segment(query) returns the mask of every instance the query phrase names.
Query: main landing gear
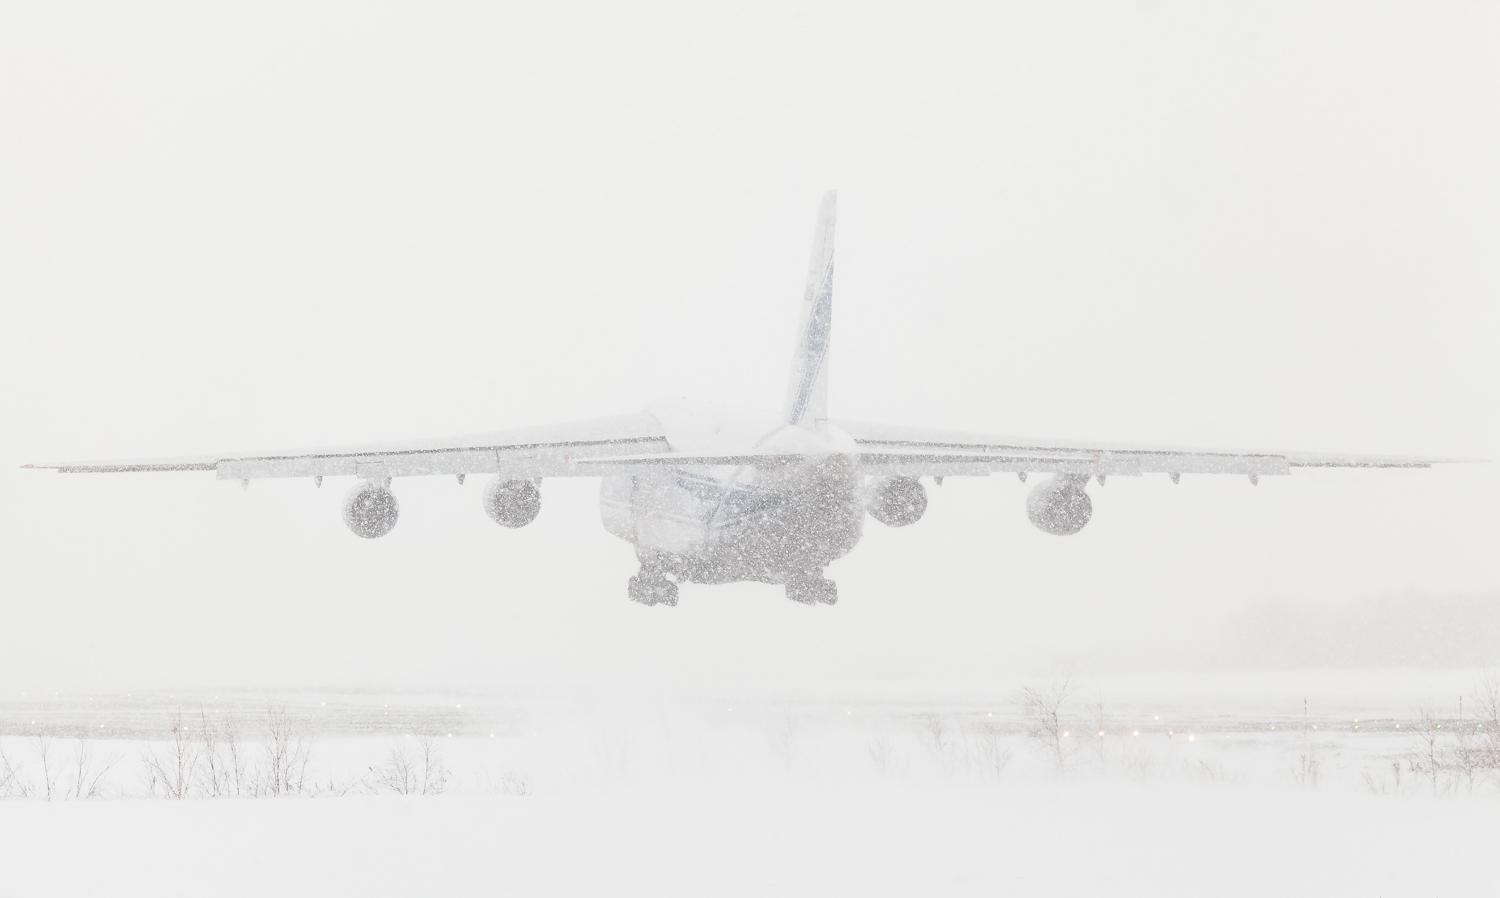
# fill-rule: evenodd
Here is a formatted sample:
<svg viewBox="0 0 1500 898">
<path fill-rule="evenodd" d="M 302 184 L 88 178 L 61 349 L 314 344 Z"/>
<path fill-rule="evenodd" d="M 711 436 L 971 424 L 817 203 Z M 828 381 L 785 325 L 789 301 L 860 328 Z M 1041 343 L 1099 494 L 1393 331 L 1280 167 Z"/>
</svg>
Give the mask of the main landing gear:
<svg viewBox="0 0 1500 898">
<path fill-rule="evenodd" d="M 787 579 L 785 586 L 786 594 L 789 599 L 808 605 L 818 604 L 833 605 L 837 602 L 837 588 L 835 582 L 827 579 L 819 572 L 797 575 Z"/>
<path fill-rule="evenodd" d="M 659 570 L 652 570 L 643 567 L 640 573 L 630 578 L 628 590 L 630 600 L 647 605 L 657 605 L 676 606 L 678 602 L 678 585 L 665 577 Z"/>
</svg>

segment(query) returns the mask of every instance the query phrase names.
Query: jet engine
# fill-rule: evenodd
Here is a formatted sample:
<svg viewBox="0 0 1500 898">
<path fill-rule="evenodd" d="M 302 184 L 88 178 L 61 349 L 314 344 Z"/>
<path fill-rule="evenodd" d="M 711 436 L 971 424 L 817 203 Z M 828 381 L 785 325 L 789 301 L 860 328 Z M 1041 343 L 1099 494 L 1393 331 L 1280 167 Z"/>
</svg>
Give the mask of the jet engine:
<svg viewBox="0 0 1500 898">
<path fill-rule="evenodd" d="M 508 528 L 517 528 L 525 526 L 534 520 L 540 511 L 541 503 L 540 493 L 535 483 L 529 480 L 507 480 L 497 476 L 487 484 L 482 500 L 485 511 L 497 523 Z"/>
<path fill-rule="evenodd" d="M 916 477 L 890 477 L 874 479 L 866 488 L 865 506 L 871 516 L 881 523 L 891 527 L 903 527 L 916 523 L 923 516 L 928 502 L 925 489 Z"/>
<path fill-rule="evenodd" d="M 1091 501 L 1085 490 L 1087 476 L 1060 474 L 1036 485 L 1027 497 L 1027 513 L 1032 525 L 1048 533 L 1062 536 L 1076 534 L 1090 521 L 1092 510 Z"/>
<path fill-rule="evenodd" d="M 399 511 L 398 503 L 393 492 L 385 484 L 368 481 L 362 481 L 354 487 L 346 497 L 343 512 L 344 521 L 351 531 L 362 538 L 373 539 L 387 534 L 396 524 Z"/>
</svg>

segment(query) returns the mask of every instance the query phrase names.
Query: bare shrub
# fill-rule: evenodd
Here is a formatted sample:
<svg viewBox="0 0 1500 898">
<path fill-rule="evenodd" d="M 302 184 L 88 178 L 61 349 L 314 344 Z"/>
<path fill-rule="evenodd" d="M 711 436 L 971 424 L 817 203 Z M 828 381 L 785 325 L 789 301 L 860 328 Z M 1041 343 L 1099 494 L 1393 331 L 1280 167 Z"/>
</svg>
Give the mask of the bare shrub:
<svg viewBox="0 0 1500 898">
<path fill-rule="evenodd" d="M 1483 779 L 1500 785 L 1500 670 L 1486 669 L 1475 673 L 1474 690 L 1477 701 L 1475 726 L 1479 732 L 1475 741 L 1476 765 L 1479 774 Z"/>
<path fill-rule="evenodd" d="M 1441 794 L 1440 777 L 1444 764 L 1443 750 L 1441 744 L 1442 732 L 1440 719 L 1431 705 L 1424 702 L 1417 707 L 1416 719 L 1411 725 L 1411 740 L 1413 747 L 1411 766 L 1414 772 L 1422 774 L 1428 781 L 1434 795 Z"/>
<path fill-rule="evenodd" d="M 1012 751 L 1009 745 L 1005 743 L 999 730 L 993 723 L 986 721 L 981 724 L 975 740 L 975 748 L 973 765 L 983 775 L 995 778 L 999 778 L 1012 758 Z"/>
<path fill-rule="evenodd" d="M 334 797 L 343 797 L 351 793 L 358 794 L 364 794 L 373 791 L 370 782 L 372 774 L 368 771 L 366 774 L 351 776 L 344 779 L 340 779 L 330 774 L 327 781 L 318 784 L 314 790 L 316 794 L 327 795 Z"/>
<path fill-rule="evenodd" d="M 1367 791 L 1375 795 L 1400 794 L 1403 790 L 1404 777 L 1403 772 L 1405 765 L 1401 758 L 1387 757 L 1380 768 L 1373 770 L 1366 768 L 1361 771 L 1362 782 Z"/>
<path fill-rule="evenodd" d="M 234 794 L 234 779 L 230 770 L 230 764 L 226 756 L 224 727 L 217 717 L 211 718 L 206 710 L 200 707 L 198 726 L 199 748 L 201 763 L 198 767 L 198 785 L 202 794 L 211 797 L 217 797 Z"/>
<path fill-rule="evenodd" d="M 532 793 L 532 788 L 529 778 L 523 774 L 507 772 L 501 776 L 500 788 L 503 794 L 518 797 L 522 797 Z"/>
<path fill-rule="evenodd" d="M 1132 739 L 1121 753 L 1121 762 L 1124 773 L 1135 781 L 1142 782 L 1153 779 L 1161 775 L 1167 766 L 1160 753 L 1142 746 Z"/>
<path fill-rule="evenodd" d="M 1297 758 L 1290 770 L 1291 779 L 1298 787 L 1306 789 L 1314 789 L 1318 787 L 1321 778 L 1324 761 L 1319 747 L 1312 744 L 1307 744 Z"/>
<path fill-rule="evenodd" d="M 370 768 L 370 775 L 377 786 L 402 795 L 435 795 L 443 792 L 451 775 L 443 760 L 441 748 L 435 735 L 426 733 L 417 737 L 415 748 L 403 740 L 392 745 L 385 764 L 378 768 Z"/>
<path fill-rule="evenodd" d="M 1022 685 L 1017 701 L 1026 727 L 1026 735 L 1039 749 L 1058 776 L 1063 775 L 1071 753 L 1065 741 L 1070 734 L 1061 717 L 1062 705 L 1078 690 L 1072 676 L 1069 672 L 1060 678 L 1042 686 Z"/>
<path fill-rule="evenodd" d="M 80 738 L 78 742 L 78 748 L 73 777 L 74 782 L 67 794 L 68 799 L 93 799 L 106 797 L 106 777 L 109 772 L 120 759 L 119 755 L 111 755 L 102 759 L 96 758 L 88 740 Z"/>
<path fill-rule="evenodd" d="M 899 760 L 895 749 L 890 739 L 885 736 L 880 736 L 867 743 L 867 753 L 881 776 L 889 776 L 896 772 L 899 765 Z"/>
<path fill-rule="evenodd" d="M 941 715 L 935 712 L 930 712 L 922 716 L 920 723 L 920 735 L 924 744 L 932 754 L 938 765 L 939 771 L 945 775 L 951 772 L 955 751 L 955 743 L 947 722 Z"/>
<path fill-rule="evenodd" d="M 1205 759 L 1201 759 L 1194 762 L 1184 762 L 1184 766 L 1188 775 L 1195 779 L 1218 784 L 1226 784 L 1242 782 L 1243 776 L 1228 770 L 1220 761 Z"/>
<path fill-rule="evenodd" d="M 52 738 L 38 734 L 34 739 L 34 748 L 41 771 L 42 785 L 37 791 L 38 795 L 47 801 L 63 797 L 57 786 L 57 779 L 61 772 L 61 766 L 52 749 Z"/>
<path fill-rule="evenodd" d="M 149 747 L 143 751 L 142 760 L 146 767 L 146 780 L 149 792 L 175 800 L 187 799 L 193 789 L 201 754 L 197 743 L 191 736 L 179 708 L 172 720 L 172 740 L 159 750 L 156 746 Z"/>
<path fill-rule="evenodd" d="M 307 785 L 306 774 L 312 751 L 312 742 L 306 735 L 303 722 L 291 716 L 284 705 L 268 704 L 266 714 L 266 741 L 263 745 L 263 759 L 254 782 L 255 794 L 273 796 L 302 793 Z"/>
<path fill-rule="evenodd" d="M 22 775 L 22 764 L 18 762 L 13 762 L 4 749 L 4 745 L 0 743 L 0 798 L 20 798 L 31 797 L 33 790 L 32 785 L 28 779 Z"/>
</svg>

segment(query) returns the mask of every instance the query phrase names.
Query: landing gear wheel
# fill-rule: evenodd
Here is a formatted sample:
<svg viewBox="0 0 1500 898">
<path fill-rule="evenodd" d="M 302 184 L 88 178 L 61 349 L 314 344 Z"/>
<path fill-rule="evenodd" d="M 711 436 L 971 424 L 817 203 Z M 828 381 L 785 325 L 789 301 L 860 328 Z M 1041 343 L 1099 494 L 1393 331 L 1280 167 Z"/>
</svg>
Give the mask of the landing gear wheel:
<svg viewBox="0 0 1500 898">
<path fill-rule="evenodd" d="M 633 601 L 646 605 L 662 604 L 670 607 L 678 605 L 678 585 L 658 573 L 643 572 L 630 578 L 628 590 L 629 598 Z"/>
<path fill-rule="evenodd" d="M 835 582 L 818 575 L 805 575 L 788 579 L 785 585 L 787 598 L 808 605 L 818 604 L 833 605 L 837 603 L 837 587 Z"/>
</svg>

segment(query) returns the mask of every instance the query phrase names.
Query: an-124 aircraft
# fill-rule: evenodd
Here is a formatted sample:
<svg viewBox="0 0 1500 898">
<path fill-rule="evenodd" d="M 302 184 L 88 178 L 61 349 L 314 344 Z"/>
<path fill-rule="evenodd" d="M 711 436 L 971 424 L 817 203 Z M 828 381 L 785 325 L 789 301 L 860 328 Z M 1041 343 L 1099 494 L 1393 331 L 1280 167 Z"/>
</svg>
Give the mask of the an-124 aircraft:
<svg viewBox="0 0 1500 898">
<path fill-rule="evenodd" d="M 676 605 L 679 583 L 760 582 L 783 585 L 788 598 L 806 604 L 837 602 L 836 584 L 823 575 L 827 564 L 850 553 L 860 539 L 866 514 L 888 527 L 907 527 L 922 518 L 928 501 L 922 479 L 1009 473 L 1048 475 L 1033 486 L 1025 505 L 1030 522 L 1047 534 L 1077 534 L 1090 520 L 1093 506 L 1085 487 L 1109 476 L 1208 474 L 1248 477 L 1250 484 L 1303 467 L 1418 468 L 1451 459 L 1298 453 L 1245 453 L 1008 438 L 829 418 L 827 403 L 833 286 L 836 191 L 821 198 L 785 404 L 779 414 L 688 402 L 664 401 L 634 414 L 542 427 L 451 438 L 260 455 L 41 465 L 61 472 L 214 471 L 219 479 L 313 478 L 350 475 L 359 479 L 344 500 L 343 520 L 358 537 L 378 538 L 396 526 L 399 505 L 391 483 L 402 476 L 493 474 L 482 495 L 483 508 L 501 527 L 522 528 L 540 513 L 540 480 L 555 477 L 599 477 L 603 527 L 635 546 L 641 570 L 629 580 L 629 598 L 646 605 Z"/>
</svg>

